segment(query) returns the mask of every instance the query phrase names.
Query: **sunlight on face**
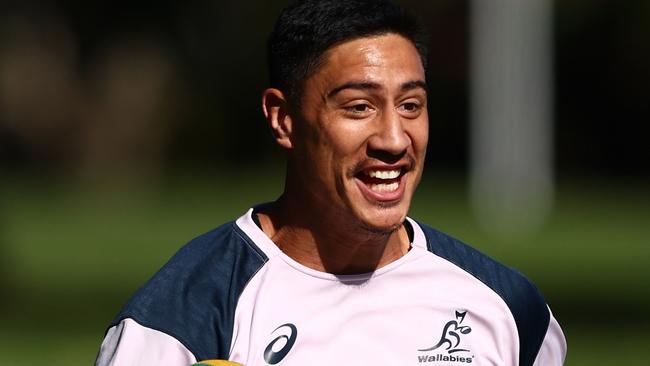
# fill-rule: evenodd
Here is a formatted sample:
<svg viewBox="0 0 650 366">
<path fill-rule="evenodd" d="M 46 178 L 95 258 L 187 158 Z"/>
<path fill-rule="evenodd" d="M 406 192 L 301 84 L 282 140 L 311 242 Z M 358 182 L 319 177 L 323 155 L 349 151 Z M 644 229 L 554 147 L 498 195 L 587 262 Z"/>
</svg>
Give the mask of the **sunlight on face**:
<svg viewBox="0 0 650 366">
<path fill-rule="evenodd" d="M 362 38 L 337 45 L 326 52 L 324 65 L 305 82 L 300 122 L 295 124 L 295 134 L 290 158 L 291 172 L 296 175 L 312 204 L 333 220 L 337 220 L 342 224 L 361 225 L 373 230 L 390 231 L 400 226 L 407 214 L 413 194 L 421 176 L 428 137 L 428 116 L 426 106 L 426 88 L 424 70 L 418 52 L 411 42 L 395 33 L 378 36 Z"/>
</svg>

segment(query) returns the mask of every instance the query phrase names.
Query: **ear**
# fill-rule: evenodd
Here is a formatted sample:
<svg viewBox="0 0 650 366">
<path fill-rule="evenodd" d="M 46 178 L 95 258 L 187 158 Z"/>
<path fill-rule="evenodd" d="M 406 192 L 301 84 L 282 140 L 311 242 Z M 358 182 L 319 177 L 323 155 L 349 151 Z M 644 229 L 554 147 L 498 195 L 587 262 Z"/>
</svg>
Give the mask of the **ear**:
<svg viewBox="0 0 650 366">
<path fill-rule="evenodd" d="M 287 100 L 283 92 L 278 89 L 272 88 L 268 88 L 263 92 L 262 101 L 262 106 L 264 114 L 277 143 L 285 149 L 290 149 L 293 147 L 291 142 L 292 132 L 292 119 L 289 113 Z"/>
</svg>

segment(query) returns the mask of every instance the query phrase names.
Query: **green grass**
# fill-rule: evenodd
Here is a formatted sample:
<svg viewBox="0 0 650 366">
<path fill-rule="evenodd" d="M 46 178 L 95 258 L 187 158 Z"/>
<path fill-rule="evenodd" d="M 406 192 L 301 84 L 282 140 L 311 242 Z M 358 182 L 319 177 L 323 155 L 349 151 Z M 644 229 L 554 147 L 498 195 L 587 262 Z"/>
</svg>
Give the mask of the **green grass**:
<svg viewBox="0 0 650 366">
<path fill-rule="evenodd" d="M 34 332 L 27 333 L 18 328 L 7 329 L 3 327 L 0 331 L 0 364 L 5 365 L 45 364 L 53 366 L 92 365 L 95 359 L 101 339 L 97 334 L 90 333 L 70 332 L 63 329 L 58 332 Z"/>
<path fill-rule="evenodd" d="M 92 363 L 107 324 L 128 296 L 149 277 L 183 244 L 193 237 L 242 214 L 250 205 L 276 198 L 281 189 L 281 175 L 277 170 L 267 169 L 255 173 L 251 171 L 228 177 L 183 175 L 167 184 L 125 186 L 110 189 L 84 186 L 60 180 L 43 184 L 23 178 L 3 181 L 0 193 L 0 316 L 0 365 L 11 365 L 43 359 L 54 365 L 82 365 Z M 464 240 L 493 256 L 519 269 L 536 281 L 568 334 L 570 349 L 567 365 L 602 365 L 643 363 L 643 346 L 650 339 L 644 313 L 650 306 L 647 263 L 650 258 L 650 199 L 646 190 L 626 187 L 573 185 L 561 187 L 553 215 L 541 231 L 515 240 L 504 240 L 483 231 L 473 218 L 462 185 L 452 179 L 444 181 L 424 180 L 414 202 L 412 216 Z"/>
</svg>

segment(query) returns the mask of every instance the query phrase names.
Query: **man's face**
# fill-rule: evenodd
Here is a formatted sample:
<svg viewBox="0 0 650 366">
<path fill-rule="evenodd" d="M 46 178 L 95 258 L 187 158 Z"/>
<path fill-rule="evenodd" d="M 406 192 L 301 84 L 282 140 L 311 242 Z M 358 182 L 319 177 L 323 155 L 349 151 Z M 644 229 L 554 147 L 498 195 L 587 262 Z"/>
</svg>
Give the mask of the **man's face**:
<svg viewBox="0 0 650 366">
<path fill-rule="evenodd" d="M 395 33 L 347 41 L 330 49 L 324 54 L 324 63 L 315 74 L 305 81 L 301 107 L 301 115 L 294 123 L 293 151 L 290 158 L 294 168 L 291 174 L 297 174 L 302 188 L 327 217 L 336 217 L 342 224 L 359 225 L 372 231 L 390 232 L 398 228 L 406 217 L 414 191 L 421 177 L 428 136 L 428 120 L 424 70 L 418 52 L 411 42 Z"/>
</svg>

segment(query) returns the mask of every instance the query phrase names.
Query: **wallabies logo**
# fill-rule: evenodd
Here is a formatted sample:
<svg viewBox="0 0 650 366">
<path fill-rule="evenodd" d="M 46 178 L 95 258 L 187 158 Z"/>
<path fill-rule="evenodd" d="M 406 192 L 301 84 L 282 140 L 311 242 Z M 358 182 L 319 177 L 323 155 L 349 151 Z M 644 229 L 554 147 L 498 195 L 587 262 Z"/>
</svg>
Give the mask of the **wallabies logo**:
<svg viewBox="0 0 650 366">
<path fill-rule="evenodd" d="M 458 352 L 469 352 L 469 350 L 460 348 L 459 347 L 461 340 L 461 335 L 468 335 L 473 330 L 468 326 L 462 325 L 466 315 L 467 311 L 459 311 L 455 311 L 456 319 L 450 321 L 444 326 L 440 340 L 432 347 L 424 349 L 419 349 L 419 351 L 432 351 L 443 347 L 450 354 Z"/>
</svg>

